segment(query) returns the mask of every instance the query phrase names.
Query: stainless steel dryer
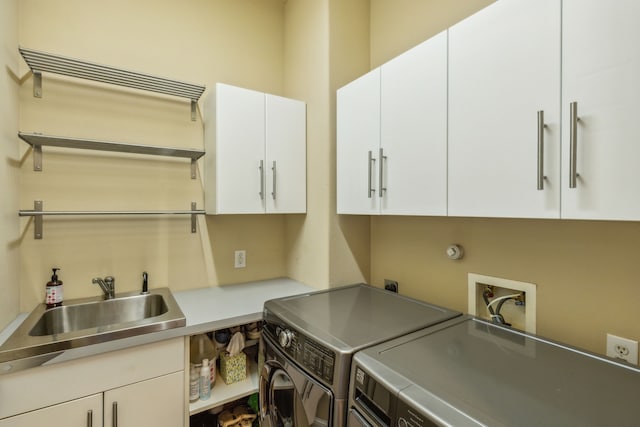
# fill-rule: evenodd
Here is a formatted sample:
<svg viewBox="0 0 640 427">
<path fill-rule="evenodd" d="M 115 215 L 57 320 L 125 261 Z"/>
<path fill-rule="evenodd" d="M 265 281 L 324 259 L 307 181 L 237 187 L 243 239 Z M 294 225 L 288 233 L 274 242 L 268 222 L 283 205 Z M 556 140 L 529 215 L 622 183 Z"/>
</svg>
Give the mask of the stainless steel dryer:
<svg viewBox="0 0 640 427">
<path fill-rule="evenodd" d="M 499 326 L 469 316 L 465 316 L 359 352 L 354 357 L 349 405 L 348 427 L 507 426 L 638 426 L 640 422 L 640 369 L 534 336 Z"/>
<path fill-rule="evenodd" d="M 267 301 L 264 306 L 263 347 L 264 361 L 260 374 L 260 414 L 263 427 L 297 427 L 318 426 L 343 427 L 346 423 L 346 415 L 349 380 L 352 356 L 356 351 L 455 317 L 462 313 L 456 312 L 408 298 L 363 284 L 359 284 L 319 292 Z"/>
</svg>

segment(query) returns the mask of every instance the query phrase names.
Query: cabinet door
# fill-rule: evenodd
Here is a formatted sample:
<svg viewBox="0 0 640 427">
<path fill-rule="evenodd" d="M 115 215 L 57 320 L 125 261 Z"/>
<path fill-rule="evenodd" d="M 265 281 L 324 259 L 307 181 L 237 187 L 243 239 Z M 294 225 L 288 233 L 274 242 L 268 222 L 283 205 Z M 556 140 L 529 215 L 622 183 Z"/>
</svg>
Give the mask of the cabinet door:
<svg viewBox="0 0 640 427">
<path fill-rule="evenodd" d="M 184 425 L 185 403 L 183 371 L 174 373 L 111 390 L 104 393 L 104 416 L 105 426 L 117 425 L 122 427 L 135 426 L 176 427 Z"/>
<path fill-rule="evenodd" d="M 525 217 L 559 218 L 560 198 L 560 136 L 560 0 L 501 0 L 489 6 L 449 29 L 449 180 L 449 216 Z M 541 133 L 544 139 L 542 156 L 538 157 L 538 111 L 543 111 L 546 126 Z M 539 166 L 545 178 L 542 191 L 537 189 Z"/>
<path fill-rule="evenodd" d="M 0 420 L 0 427 L 32 427 L 36 426 L 67 427 L 98 427 L 102 426 L 103 414 L 103 408 L 102 393 L 93 395 L 52 406 Z"/>
<path fill-rule="evenodd" d="M 267 94 L 266 99 L 266 148 L 265 181 L 266 185 L 265 194 L 266 213 L 306 213 L 306 107 L 304 102 Z"/>
<path fill-rule="evenodd" d="M 337 95 L 337 150 L 336 154 L 337 170 L 337 213 L 342 214 L 373 214 L 379 212 L 378 181 L 380 138 L 380 68 L 368 73 L 338 90 Z"/>
<path fill-rule="evenodd" d="M 447 175 L 447 33 L 443 32 L 381 66 L 381 105 L 380 124 L 382 156 L 377 196 L 381 196 L 381 213 L 401 215 L 446 215 Z"/>
<path fill-rule="evenodd" d="M 625 220 L 640 220 L 640 169 L 637 162 L 640 157 L 640 101 L 640 49 L 637 42 L 640 38 L 638 19 L 640 15 L 640 2 L 631 0 L 598 1 L 594 0 L 563 0 L 563 82 L 562 99 L 563 129 L 562 218 Z M 576 164 L 577 179 L 575 188 L 570 188 L 571 121 L 570 106 L 574 101 L 577 105 Z"/>
<path fill-rule="evenodd" d="M 264 178 L 266 170 L 264 146 L 265 142 L 265 102 L 263 93 L 222 84 L 216 84 L 216 118 L 215 153 L 211 153 L 215 158 L 215 181 L 216 213 L 226 214 L 264 213 L 265 187 Z"/>
</svg>

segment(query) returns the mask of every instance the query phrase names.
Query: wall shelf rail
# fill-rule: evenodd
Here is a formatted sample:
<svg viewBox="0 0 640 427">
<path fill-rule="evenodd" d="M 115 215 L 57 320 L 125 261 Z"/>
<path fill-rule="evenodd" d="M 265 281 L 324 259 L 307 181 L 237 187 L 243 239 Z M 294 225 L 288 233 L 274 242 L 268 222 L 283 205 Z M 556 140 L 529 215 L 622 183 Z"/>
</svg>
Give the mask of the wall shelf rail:
<svg viewBox="0 0 640 427">
<path fill-rule="evenodd" d="M 114 215 L 125 216 L 152 216 L 191 215 L 191 233 L 197 233 L 197 222 L 196 215 L 205 215 L 205 210 L 197 209 L 196 202 L 191 202 L 191 210 L 150 210 L 94 211 L 43 211 L 43 201 L 37 199 L 34 203 L 34 209 L 30 210 L 19 210 L 19 216 L 24 217 L 34 217 L 34 239 L 39 240 L 43 238 L 43 216 L 110 216 Z"/>
<path fill-rule="evenodd" d="M 205 90 L 205 86 L 122 69 L 35 50 L 19 47 L 19 51 L 33 73 L 34 79 L 33 97 L 42 97 L 42 72 L 45 72 L 104 83 L 179 97 L 189 99 L 191 103 L 191 119 L 196 120 L 196 108 L 197 102 Z"/>
<path fill-rule="evenodd" d="M 166 147 L 154 146 L 107 141 L 46 135 L 38 133 L 27 133 L 19 132 L 18 135 L 22 140 L 33 147 L 34 153 L 33 159 L 34 163 L 34 171 L 42 171 L 42 147 L 46 146 L 81 149 L 139 154 L 181 158 L 187 158 L 191 160 L 191 178 L 196 179 L 197 160 L 206 153 L 201 150 Z"/>
</svg>

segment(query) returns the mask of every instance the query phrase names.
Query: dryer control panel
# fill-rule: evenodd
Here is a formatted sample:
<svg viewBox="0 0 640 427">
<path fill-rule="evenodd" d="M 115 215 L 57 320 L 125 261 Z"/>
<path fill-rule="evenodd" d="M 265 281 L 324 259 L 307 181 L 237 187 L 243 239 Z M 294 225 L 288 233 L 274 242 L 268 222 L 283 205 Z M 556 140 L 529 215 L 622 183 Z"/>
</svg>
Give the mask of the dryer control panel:
<svg viewBox="0 0 640 427">
<path fill-rule="evenodd" d="M 354 382 L 351 393 L 351 411 L 358 414 L 353 419 L 361 418 L 367 421 L 367 425 L 385 427 L 437 427 L 438 425 L 421 412 L 411 406 L 398 396 L 398 390 L 391 390 L 384 384 L 368 373 L 361 366 L 355 365 L 354 370 Z M 366 424 L 354 422 L 349 422 L 347 427 L 358 427 Z"/>
<path fill-rule="evenodd" d="M 263 331 L 274 341 L 279 343 L 280 349 L 284 351 L 288 356 L 308 371 L 329 385 L 333 385 L 335 363 L 336 357 L 334 352 L 305 335 L 301 333 L 291 326 L 286 324 L 273 316 L 267 316 L 265 312 Z"/>
</svg>

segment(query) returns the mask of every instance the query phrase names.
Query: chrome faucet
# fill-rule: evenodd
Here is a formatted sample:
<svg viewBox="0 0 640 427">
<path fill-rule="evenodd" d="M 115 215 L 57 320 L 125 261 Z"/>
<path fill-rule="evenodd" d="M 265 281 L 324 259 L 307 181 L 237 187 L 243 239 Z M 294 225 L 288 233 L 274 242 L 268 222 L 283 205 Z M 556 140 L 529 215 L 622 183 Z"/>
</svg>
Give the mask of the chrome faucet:
<svg viewBox="0 0 640 427">
<path fill-rule="evenodd" d="M 107 276 L 103 279 L 98 277 L 92 279 L 92 284 L 98 284 L 102 290 L 106 299 L 111 299 L 115 298 L 115 278 L 112 276 Z"/>
</svg>

